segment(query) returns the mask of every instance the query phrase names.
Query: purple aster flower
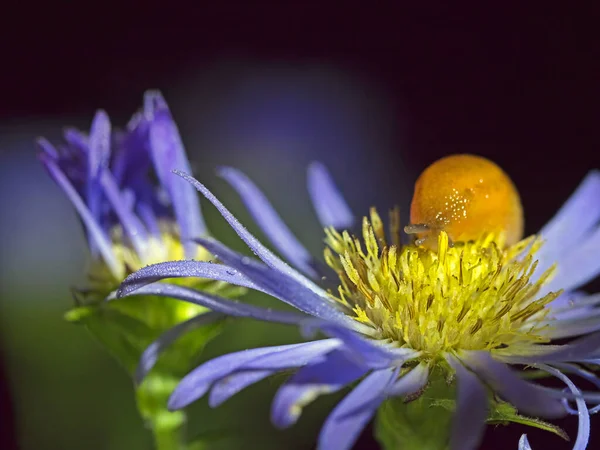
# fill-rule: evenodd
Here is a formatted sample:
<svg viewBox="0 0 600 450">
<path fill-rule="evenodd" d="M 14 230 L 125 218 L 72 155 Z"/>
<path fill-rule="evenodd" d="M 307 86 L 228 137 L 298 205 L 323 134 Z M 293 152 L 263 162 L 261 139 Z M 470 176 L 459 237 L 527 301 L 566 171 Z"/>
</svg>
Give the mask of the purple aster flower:
<svg viewBox="0 0 600 450">
<path fill-rule="evenodd" d="M 54 146 L 43 138 L 39 140 L 40 159 L 50 175 L 63 191 L 76 209 L 85 228 L 92 259 L 91 279 L 115 286 L 129 273 L 153 262 L 202 256 L 198 246 L 190 238 L 206 235 L 206 231 L 196 193 L 192 186 L 170 173 L 175 169 L 191 172 L 190 166 L 176 126 L 166 103 L 159 92 L 150 91 L 145 94 L 142 111 L 134 115 L 124 130 L 114 130 L 106 113 L 100 110 L 96 113 L 89 134 L 71 128 L 64 131 L 64 143 Z"/>
<path fill-rule="evenodd" d="M 132 274 L 122 285 L 117 296 L 152 295 L 173 297 L 232 315 L 300 326 L 308 337 L 320 332 L 325 338 L 297 344 L 250 349 L 217 357 L 192 370 L 176 388 L 169 400 L 170 409 L 181 409 L 208 393 L 210 406 L 217 406 L 244 388 L 281 371 L 296 371 L 279 389 L 272 404 L 272 422 L 278 427 L 288 427 L 297 421 L 304 407 L 322 394 L 336 392 L 349 385 L 354 386 L 324 422 L 318 441 L 318 449 L 350 449 L 362 430 L 385 403 L 399 398 L 403 404 L 424 397 L 434 383 L 447 386 L 452 394 L 452 425 L 446 438 L 450 448 L 465 450 L 478 448 L 487 418 L 502 407 L 525 415 L 551 419 L 571 413 L 579 414 L 579 429 L 574 448 L 585 449 L 589 438 L 589 413 L 586 402 L 600 400 L 599 394 L 580 391 L 566 374 L 579 376 L 600 384 L 595 375 L 584 368 L 600 358 L 600 333 L 599 294 L 590 295 L 577 290 L 600 273 L 600 173 L 592 171 L 551 221 L 536 236 L 519 241 L 522 218 L 511 215 L 522 208 L 510 185 L 501 185 L 513 206 L 496 218 L 501 202 L 489 211 L 488 195 L 497 195 L 495 190 L 466 189 L 472 200 L 456 199 L 452 190 L 442 202 L 454 203 L 448 217 L 442 209 L 431 212 L 432 221 L 409 226 L 406 231 L 418 234 L 418 239 L 404 243 L 397 211 L 391 213 L 388 233 L 375 209 L 363 220 L 358 238 L 350 232 L 355 220 L 324 166 L 314 163 L 308 170 L 308 188 L 317 216 L 326 232 L 325 266 L 314 259 L 288 228 L 256 186 L 243 174 L 232 168 L 221 169 L 220 174 L 238 192 L 250 212 L 275 249 L 289 262 L 282 260 L 255 238 L 205 186 L 180 170 L 175 172 L 199 190 L 217 209 L 258 258 L 247 257 L 210 238 L 197 238 L 197 242 L 224 262 L 218 274 L 206 265 L 192 261 L 159 263 Z M 207 277 L 259 290 L 296 308 L 299 314 L 251 307 L 181 286 L 154 281 L 175 277 Z M 518 367 L 526 366 L 565 382 L 566 390 L 545 387 L 528 379 Z M 486 224 L 479 236 L 455 238 L 469 231 L 467 222 L 454 226 L 468 214 Z M 145 353 L 141 362 L 151 361 L 168 341 L 160 341 Z M 509 221 L 497 230 L 488 218 Z M 571 339 L 566 343 L 555 343 L 555 339 Z M 575 399 L 577 411 L 568 405 Z M 529 445 L 522 437 L 521 449 Z"/>
<path fill-rule="evenodd" d="M 171 173 L 176 169 L 190 172 L 191 168 L 175 123 L 163 97 L 156 90 L 145 93 L 142 111 L 135 114 L 124 129 L 113 129 L 106 112 L 97 111 L 88 134 L 71 128 L 64 131 L 64 142 L 55 146 L 43 138 L 39 140 L 40 159 L 50 175 L 74 206 L 84 227 L 91 256 L 85 288 L 73 290 L 77 306 L 67 313 L 66 319 L 84 325 L 99 342 L 135 377 L 136 371 L 145 374 L 155 368 L 148 380 L 137 385 L 135 390 L 139 412 L 156 434 L 158 448 L 181 448 L 183 437 L 181 430 L 186 420 L 183 411 L 167 411 L 167 399 L 172 389 L 190 368 L 194 357 L 201 351 L 204 345 L 222 329 L 224 315 L 204 307 L 166 298 L 150 296 L 117 303 L 107 303 L 103 300 L 119 286 L 126 276 L 149 264 L 177 260 L 195 260 L 213 274 L 225 271 L 208 262 L 210 254 L 191 239 L 208 235 L 201 213 L 198 196 L 193 186 Z M 242 294 L 245 289 L 211 280 L 188 278 L 182 284 L 232 297 Z M 145 358 L 145 366 L 138 367 L 141 354 L 160 336 L 162 342 L 172 343 L 160 360 Z M 169 337 L 181 331 L 189 332 L 186 337 L 173 344 Z"/>
</svg>

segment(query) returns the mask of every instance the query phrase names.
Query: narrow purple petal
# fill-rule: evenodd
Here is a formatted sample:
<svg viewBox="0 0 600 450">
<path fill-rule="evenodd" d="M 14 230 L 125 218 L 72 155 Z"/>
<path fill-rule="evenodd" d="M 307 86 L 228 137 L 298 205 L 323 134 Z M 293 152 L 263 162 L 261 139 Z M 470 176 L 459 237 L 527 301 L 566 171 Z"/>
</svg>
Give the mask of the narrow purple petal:
<svg viewBox="0 0 600 450">
<path fill-rule="evenodd" d="M 519 440 L 518 449 L 519 450 L 532 450 L 532 449 L 527 438 L 526 434 L 523 434 Z"/>
<path fill-rule="evenodd" d="M 585 315 L 582 312 L 582 317 L 566 319 L 553 318 L 545 322 L 540 323 L 541 326 L 545 325 L 549 326 L 541 331 L 544 335 L 554 339 L 558 339 L 584 335 L 600 330 L 600 311 L 597 309 L 584 309 Z"/>
<path fill-rule="evenodd" d="M 262 380 L 275 373 L 273 370 L 251 370 L 232 374 L 223 378 L 214 384 L 209 394 L 209 398 L 208 402 L 210 407 L 214 408 L 220 405 L 233 396 L 245 388 Z"/>
<path fill-rule="evenodd" d="M 583 398 L 577 398 L 576 402 L 579 416 L 577 437 L 574 445 L 573 450 L 585 450 L 589 441 L 590 433 L 590 419 L 588 409 Z M 552 367 L 543 364 L 538 366 L 538 367 L 558 378 L 566 384 L 571 392 L 576 396 L 580 396 L 581 392 L 569 378 L 560 371 Z"/>
<path fill-rule="evenodd" d="M 218 296 L 177 285 L 161 282 L 144 286 L 124 296 L 154 295 L 164 297 L 170 297 L 206 307 L 211 310 L 232 316 L 241 317 L 247 317 L 263 321 L 287 324 L 297 325 L 307 318 L 307 315 L 292 312 L 282 311 L 277 311 L 258 307 L 223 298 Z"/>
<path fill-rule="evenodd" d="M 390 386 L 387 392 L 387 395 L 395 397 L 402 397 L 413 394 L 423 389 L 426 385 L 428 381 L 429 370 L 426 364 L 421 363 L 415 367 L 408 373 L 404 375 L 397 381 Z"/>
<path fill-rule="evenodd" d="M 567 364 L 555 363 L 554 367 L 564 372 L 568 372 L 573 373 L 582 378 L 587 380 L 593 384 L 600 389 L 600 378 L 593 373 L 573 364 Z M 568 403 L 565 398 L 564 404 L 569 414 L 579 414 L 578 411 L 572 409 Z M 589 414 L 596 414 L 600 409 L 600 403 L 594 407 L 589 409 Z M 593 363 L 593 361 L 589 361 Z"/>
<path fill-rule="evenodd" d="M 161 232 L 157 217 L 150 204 L 140 201 L 138 201 L 135 207 L 139 217 L 140 217 L 149 233 L 158 241 L 162 241 Z"/>
<path fill-rule="evenodd" d="M 329 227 L 333 227 L 337 229 L 348 229 L 354 224 L 354 217 L 351 211 L 326 168 L 322 163 L 314 162 L 308 167 L 308 190 L 312 200 L 313 205 L 320 222 L 324 228 Z"/>
<path fill-rule="evenodd" d="M 508 357 L 502 357 L 503 361 L 526 364 L 533 363 L 571 362 L 583 361 L 600 356 L 600 331 L 592 334 L 577 339 L 559 347 L 558 349 L 541 354 L 535 354 L 530 356 Z"/>
<path fill-rule="evenodd" d="M 38 145 L 42 150 L 44 152 L 51 158 L 55 160 L 59 158 L 59 156 L 58 152 L 54 146 L 46 139 L 44 138 L 38 138 L 37 141 L 36 141 Z"/>
<path fill-rule="evenodd" d="M 90 241 L 97 247 L 102 257 L 113 275 L 118 279 L 122 277 L 123 268 L 113 252 L 111 242 L 108 236 L 100 226 L 96 219 L 91 213 L 82 199 L 63 172 L 59 168 L 55 161 L 41 153 L 40 158 L 50 175 L 64 192 L 77 211 L 87 230 Z"/>
<path fill-rule="evenodd" d="M 466 450 L 477 449 L 482 438 L 485 428 L 485 419 L 488 414 L 488 394 L 485 387 L 473 373 L 466 369 L 458 359 L 451 355 L 447 355 L 446 359 L 450 365 L 455 370 L 457 377 L 457 404 L 454 416 L 450 440 L 450 449 L 455 450 Z"/>
<path fill-rule="evenodd" d="M 68 127 L 64 130 L 63 135 L 66 142 L 77 152 L 78 152 L 78 156 L 87 155 L 89 151 L 90 139 L 86 134 L 77 129 Z M 110 153 L 108 156 L 110 157 Z M 104 162 L 106 163 L 106 159 Z"/>
<path fill-rule="evenodd" d="M 579 242 L 574 248 L 558 261 L 558 265 L 556 275 L 545 287 L 544 292 L 562 289 L 567 290 L 573 290 L 592 280 L 600 274 L 600 233 L 600 227 L 597 228 Z"/>
<path fill-rule="evenodd" d="M 275 247 L 284 257 L 300 270 L 314 279 L 317 278 L 317 273 L 311 265 L 312 256 L 296 238 L 271 205 L 265 196 L 251 180 L 244 173 L 232 168 L 226 167 L 219 170 L 219 175 L 225 179 L 238 193 L 257 224 Z"/>
<path fill-rule="evenodd" d="M 584 292 L 580 291 L 571 291 L 562 294 L 545 307 L 551 311 L 550 317 L 558 320 L 578 318 L 586 316 L 592 307 L 600 304 L 600 294 L 589 296 Z"/>
<path fill-rule="evenodd" d="M 173 410 L 182 408 L 202 397 L 206 394 L 214 382 L 236 372 L 243 364 L 265 354 L 276 353 L 291 348 L 295 348 L 302 344 L 292 344 L 292 345 L 258 348 L 251 349 L 219 356 L 206 362 L 193 370 L 182 379 L 171 395 L 168 403 L 169 409 Z"/>
<path fill-rule="evenodd" d="M 117 297 L 123 297 L 144 286 L 168 278 L 206 278 L 220 281 L 257 290 L 262 290 L 243 275 L 233 268 L 225 265 L 199 261 L 186 260 L 184 261 L 171 261 L 159 263 L 147 266 L 135 272 L 127 277 L 120 286 L 117 293 Z"/>
<path fill-rule="evenodd" d="M 162 186 L 164 186 L 169 195 L 180 230 L 182 242 L 185 246 L 186 256 L 191 259 L 196 255 L 197 247 L 190 241 L 197 237 L 206 235 L 206 228 L 201 213 L 199 200 L 192 186 L 173 176 L 171 172 L 176 169 L 191 173 L 191 168 L 176 125 L 172 117 L 168 107 L 161 94 L 155 91 L 147 91 L 144 98 L 145 114 L 150 122 L 149 136 L 150 140 L 150 152 L 155 169 Z"/>
<path fill-rule="evenodd" d="M 281 429 L 290 426 L 296 422 L 300 416 L 303 408 L 319 396 L 323 394 L 335 392 L 365 375 L 367 369 L 350 360 L 345 353 L 339 350 L 334 350 L 326 356 L 324 360 L 303 367 L 279 389 L 274 399 L 271 412 L 272 423 Z"/>
<path fill-rule="evenodd" d="M 159 336 L 159 338 L 147 347 L 142 354 L 139 364 L 136 370 L 134 378 L 136 383 L 140 384 L 145 377 L 155 365 L 161 352 L 170 345 L 182 335 L 198 327 L 213 323 L 226 317 L 224 314 L 209 311 L 198 315 L 191 318 L 174 326 Z"/>
<path fill-rule="evenodd" d="M 395 379 L 398 373 L 396 369 L 388 368 L 372 372 L 365 378 L 338 404 L 327 418 L 319 436 L 317 448 L 321 450 L 335 449 L 340 450 L 350 450 L 363 429 L 371 419 L 380 405 L 385 399 L 385 391 Z"/>
<path fill-rule="evenodd" d="M 329 345 L 323 341 L 314 342 L 252 349 L 228 354 L 210 360 L 193 370 L 183 378 L 170 397 L 168 404 L 171 410 L 183 408 L 203 396 L 210 388 L 213 383 L 239 371 L 243 371 L 246 365 L 258 358 L 271 355 L 288 354 L 298 351 L 307 356 L 306 348 L 314 350 L 314 357 L 318 357 L 324 345 Z M 299 363 L 307 363 L 298 359 Z"/>
<path fill-rule="evenodd" d="M 327 298 L 327 293 L 315 284 L 283 261 L 269 250 L 241 224 L 221 202 L 201 183 L 192 177 L 181 171 L 175 170 L 174 172 L 192 185 L 208 199 L 217 209 L 238 235 L 248 246 L 266 265 L 283 273 L 309 289 L 318 295 L 323 298 Z"/>
<path fill-rule="evenodd" d="M 107 114 L 100 109 L 96 114 L 92 122 L 89 139 L 89 148 L 87 174 L 86 201 L 89 209 L 93 216 L 99 219 L 101 212 L 101 202 L 102 192 L 99 177 L 102 170 L 108 166 L 110 155 L 110 141 L 111 125 Z"/>
<path fill-rule="evenodd" d="M 581 240 L 600 219 L 600 171 L 590 171 L 575 191 L 551 220 L 540 231 L 541 236 L 546 239 L 546 243 L 538 255 L 542 260 L 540 269 L 545 269 L 556 261 L 560 260 L 562 255 L 571 248 L 577 247 Z"/>
<path fill-rule="evenodd" d="M 143 263 L 147 255 L 147 247 L 148 237 L 146 229 L 141 221 L 127 204 L 126 199 L 120 191 L 111 173 L 107 170 L 103 170 L 99 179 L 107 198 L 116 214 L 125 233 L 129 239 Z"/>
<path fill-rule="evenodd" d="M 333 304 L 333 301 L 328 298 L 326 292 L 322 297 L 286 274 L 265 266 L 256 260 L 240 254 L 228 248 L 219 242 L 211 238 L 200 238 L 195 241 L 212 253 L 224 263 L 236 269 L 263 290 L 284 302 L 308 314 L 321 318 L 335 321 L 339 323 L 350 323 L 351 319 Z"/>
<path fill-rule="evenodd" d="M 525 380 L 515 373 L 505 364 L 494 360 L 487 352 L 479 351 L 465 351 L 458 356 L 503 398 L 524 413 L 538 417 L 555 418 L 563 416 L 567 413 L 559 400 L 549 395 L 543 388 Z"/>
<path fill-rule="evenodd" d="M 399 348 L 384 345 L 375 340 L 365 338 L 352 329 L 336 323 L 312 319 L 307 319 L 302 325 L 303 333 L 307 336 L 312 336 L 318 330 L 330 337 L 334 337 L 342 340 L 345 344 L 344 350 L 348 352 L 349 357 L 358 363 L 374 369 L 379 369 L 402 363 L 407 360 L 418 356 L 418 353 L 411 349 Z"/>
<path fill-rule="evenodd" d="M 91 127 L 89 139 L 89 150 L 88 171 L 90 178 L 96 178 L 99 174 L 102 168 L 106 167 L 109 161 L 110 155 L 110 145 L 111 125 L 107 114 L 103 110 L 99 110 L 94 117 Z"/>
<path fill-rule="evenodd" d="M 340 346 L 341 342 L 334 339 L 327 339 L 309 343 L 304 346 L 281 351 L 274 354 L 266 354 L 244 364 L 237 369 L 244 372 L 229 375 L 215 384 L 211 390 L 209 402 L 212 407 L 217 406 L 242 389 L 278 371 L 303 366 L 307 364 L 319 364 L 327 358 L 328 354 Z"/>
<path fill-rule="evenodd" d="M 292 367 L 302 366 L 314 360 L 321 355 L 325 355 L 330 352 L 341 346 L 342 342 L 337 339 L 322 339 L 315 341 L 309 342 L 300 347 L 280 352 L 275 355 L 271 354 L 264 355 L 244 364 L 241 368 L 245 369 L 260 370 L 264 369 L 273 370 L 281 370 Z"/>
</svg>

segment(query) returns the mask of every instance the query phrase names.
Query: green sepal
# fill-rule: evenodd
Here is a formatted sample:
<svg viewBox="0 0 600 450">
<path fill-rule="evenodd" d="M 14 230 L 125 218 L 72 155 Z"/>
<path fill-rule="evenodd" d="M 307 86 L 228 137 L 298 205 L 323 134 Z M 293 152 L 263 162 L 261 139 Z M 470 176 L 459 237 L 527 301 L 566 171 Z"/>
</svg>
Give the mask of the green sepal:
<svg viewBox="0 0 600 450">
<path fill-rule="evenodd" d="M 206 312 L 206 308 L 173 299 L 153 296 L 139 296 L 107 302 L 97 302 L 75 308 L 65 313 L 65 320 L 84 325 L 102 346 L 133 376 L 143 351 L 164 332 L 173 326 L 196 315 Z M 189 371 L 201 353 L 205 345 L 222 331 L 224 324 L 222 320 L 191 329 L 181 336 L 162 352 L 153 370 L 175 376 L 182 376 Z"/>
<path fill-rule="evenodd" d="M 139 361 L 140 356 L 143 351 L 156 337 L 156 332 L 139 320 L 110 307 L 99 305 L 92 305 L 74 308 L 65 314 L 65 319 L 71 322 L 84 325 L 86 328 L 99 343 L 106 350 L 132 375 Z"/>
</svg>

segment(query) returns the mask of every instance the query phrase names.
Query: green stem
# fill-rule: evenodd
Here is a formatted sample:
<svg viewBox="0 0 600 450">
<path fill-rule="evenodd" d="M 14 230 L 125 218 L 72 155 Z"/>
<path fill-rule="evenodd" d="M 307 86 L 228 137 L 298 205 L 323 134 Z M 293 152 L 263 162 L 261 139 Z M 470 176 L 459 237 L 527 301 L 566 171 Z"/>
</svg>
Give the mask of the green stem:
<svg viewBox="0 0 600 450">
<path fill-rule="evenodd" d="M 154 437 L 155 445 L 155 450 L 186 450 L 185 432 L 186 414 L 182 411 L 168 411 L 167 406 L 167 402 L 169 397 L 177 383 L 177 379 L 171 376 L 158 373 L 160 374 L 150 374 L 136 390 L 136 396 L 138 409 L 142 417 L 151 429 Z"/>
<path fill-rule="evenodd" d="M 185 414 L 178 412 L 173 413 L 171 412 L 165 411 L 157 416 L 151 423 L 151 427 L 154 438 L 155 446 L 155 450 L 185 450 L 186 448 L 184 433 Z M 167 415 L 175 415 L 179 417 L 167 417 Z"/>
</svg>

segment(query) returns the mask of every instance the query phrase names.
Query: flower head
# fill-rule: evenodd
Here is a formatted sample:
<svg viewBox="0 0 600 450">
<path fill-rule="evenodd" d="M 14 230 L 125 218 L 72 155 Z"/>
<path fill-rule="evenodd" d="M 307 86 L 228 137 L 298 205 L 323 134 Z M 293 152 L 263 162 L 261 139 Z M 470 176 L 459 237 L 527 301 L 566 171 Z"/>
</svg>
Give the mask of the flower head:
<svg viewBox="0 0 600 450">
<path fill-rule="evenodd" d="M 309 191 L 326 235 L 325 262 L 334 272 L 320 273 L 320 267 L 282 221 L 256 186 L 240 172 L 226 167 L 220 174 L 234 187 L 271 243 L 294 267 L 280 259 L 250 234 L 205 186 L 184 173 L 176 172 L 195 186 L 213 204 L 261 261 L 246 257 L 209 238 L 196 240 L 225 263 L 227 278 L 220 274 L 211 276 L 261 291 L 297 308 L 301 314 L 253 309 L 182 287 L 147 284 L 167 276 L 209 276 L 207 268 L 177 263 L 159 264 L 137 272 L 122 284 L 120 296 L 155 293 L 217 308 L 230 314 L 277 322 L 298 324 L 308 336 L 320 331 L 327 338 L 299 344 L 246 350 L 212 359 L 186 375 L 169 400 L 171 409 L 182 408 L 209 392 L 209 402 L 214 407 L 246 387 L 281 370 L 298 369 L 276 394 L 272 409 L 273 424 L 283 428 L 296 422 L 304 406 L 323 393 L 335 392 L 352 383 L 359 382 L 328 416 L 319 438 L 320 449 L 349 449 L 363 428 L 387 399 L 400 398 L 405 402 L 426 397 L 431 385 L 443 385 L 452 395 L 452 429 L 447 438 L 452 449 L 472 449 L 478 446 L 486 419 L 501 409 L 551 419 L 568 413 L 567 399 L 576 399 L 581 421 L 575 448 L 584 448 L 589 436 L 588 412 L 584 399 L 597 400 L 598 395 L 580 392 L 564 373 L 570 373 L 598 380 L 580 366 L 598 356 L 600 347 L 600 317 L 596 308 L 600 297 L 575 290 L 600 273 L 600 227 L 600 173 L 590 173 L 573 196 L 537 236 L 506 245 L 506 231 L 516 237 L 515 228 L 485 228 L 471 240 L 451 242 L 444 220 L 437 226 L 416 223 L 406 228 L 408 232 L 420 234 L 419 239 L 403 243 L 397 211 L 391 214 L 389 234 L 375 209 L 363 220 L 360 238 L 351 233 L 353 217 L 324 167 L 314 163 L 309 169 Z M 568 392 L 545 388 L 524 378 L 512 365 L 528 365 L 566 382 Z M 583 335 L 562 346 L 551 341 Z M 461 225 L 452 223 L 452 233 L 460 237 Z M 522 219 L 507 222 L 522 228 Z"/>
<path fill-rule="evenodd" d="M 166 103 L 159 92 L 150 91 L 145 94 L 143 110 L 134 115 L 124 130 L 113 129 L 106 113 L 100 110 L 96 113 L 89 134 L 70 128 L 64 131 L 64 142 L 56 147 L 43 138 L 39 140 L 40 158 L 50 175 L 61 188 L 76 209 L 86 230 L 90 250 L 93 258 L 90 279 L 94 284 L 105 283 L 104 290 L 110 291 L 128 274 L 148 264 L 168 260 L 203 257 L 202 250 L 192 242 L 192 238 L 205 235 L 206 231 L 197 197 L 192 186 L 173 176 L 171 171 L 175 169 L 190 171 L 190 166 L 176 126 Z"/>
<path fill-rule="evenodd" d="M 188 370 L 190 361 L 214 333 L 223 315 L 210 312 L 204 307 L 160 297 L 149 297 L 116 303 L 105 303 L 105 298 L 119 286 L 126 276 L 150 264 L 176 260 L 195 260 L 200 264 L 208 264 L 210 254 L 192 240 L 208 234 L 201 213 L 197 193 L 193 186 L 171 173 L 176 169 L 190 171 L 190 165 L 175 123 L 165 101 L 159 92 L 149 91 L 145 93 L 142 111 L 134 114 L 124 130 L 113 128 L 106 113 L 97 111 L 88 134 L 72 128 L 64 130 L 64 142 L 54 146 L 45 139 L 39 139 L 40 159 L 50 175 L 74 206 L 84 227 L 91 256 L 86 286 L 73 292 L 79 306 L 66 313 L 68 319 L 85 325 L 130 372 L 146 373 L 157 363 L 156 359 L 142 367 L 137 367 L 141 352 L 160 335 L 174 326 L 179 330 L 189 331 L 202 325 L 208 325 L 170 347 L 170 358 L 166 355 L 162 371 L 181 374 Z M 182 284 L 231 297 L 239 295 L 243 289 L 205 279 L 188 279 L 181 280 Z M 173 342 L 174 336 L 172 330 L 159 338 L 159 347 Z"/>
</svg>

